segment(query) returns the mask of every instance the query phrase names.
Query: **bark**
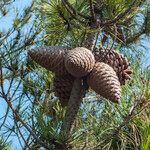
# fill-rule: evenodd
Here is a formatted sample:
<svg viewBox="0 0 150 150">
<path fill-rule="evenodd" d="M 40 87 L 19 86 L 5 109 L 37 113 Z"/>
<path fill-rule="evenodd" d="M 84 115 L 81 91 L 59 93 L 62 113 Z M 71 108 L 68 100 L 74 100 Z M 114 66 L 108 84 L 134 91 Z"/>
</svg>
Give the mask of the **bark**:
<svg viewBox="0 0 150 150">
<path fill-rule="evenodd" d="M 95 42 L 96 39 L 95 32 L 91 33 L 89 33 L 86 35 L 86 39 L 84 43 L 84 47 L 85 47 L 91 50 L 92 51 L 93 51 L 95 44 L 96 40 Z"/>
<path fill-rule="evenodd" d="M 100 15 L 95 13 L 94 18 L 91 19 L 89 23 L 90 29 L 94 31 L 91 32 L 86 34 L 85 42 L 84 43 L 84 47 L 85 47 L 90 50 L 93 51 L 94 48 L 96 44 L 97 40 L 96 32 L 97 33 L 99 33 L 95 30 L 100 29 L 99 22 L 100 24 Z"/>
<path fill-rule="evenodd" d="M 72 126 L 74 122 L 79 109 L 80 105 L 82 101 L 82 84 L 81 79 L 76 79 L 74 82 L 73 88 L 71 94 L 68 104 L 65 116 L 62 127 L 61 131 L 66 137 L 67 135 L 67 139 L 70 135 L 70 131 L 71 133 Z"/>
</svg>

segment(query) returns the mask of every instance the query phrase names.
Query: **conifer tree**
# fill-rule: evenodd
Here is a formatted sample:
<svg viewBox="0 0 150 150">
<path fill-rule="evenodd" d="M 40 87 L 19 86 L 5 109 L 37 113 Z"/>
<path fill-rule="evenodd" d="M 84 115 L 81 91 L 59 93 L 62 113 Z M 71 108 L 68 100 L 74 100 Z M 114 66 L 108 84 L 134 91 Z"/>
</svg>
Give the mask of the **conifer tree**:
<svg viewBox="0 0 150 150">
<path fill-rule="evenodd" d="M 0 40 L 2 46 L 0 66 L 1 73 L 0 76 L 0 96 L 2 100 L 6 102 L 7 110 L 0 127 L 6 131 L 6 141 L 9 141 L 9 137 L 13 134 L 18 138 L 23 149 L 49 149 L 47 150 L 86 149 L 102 150 L 111 149 L 137 149 L 148 150 L 150 147 L 150 116 L 149 112 L 150 100 L 150 68 L 141 66 L 143 53 L 138 47 L 142 40 L 149 37 L 150 33 L 150 9 L 148 0 L 50 0 L 39 0 L 23 11 L 23 15 L 14 19 L 13 28 L 14 36 L 11 41 L 5 43 L 9 38 L 11 32 L 4 34 Z M 22 34 L 24 27 L 29 21 L 33 13 L 35 20 L 29 33 Z M 7 123 L 9 116 L 13 125 Z M 120 104 L 111 103 L 115 101 Z M 41 33 L 38 37 L 39 32 Z"/>
</svg>

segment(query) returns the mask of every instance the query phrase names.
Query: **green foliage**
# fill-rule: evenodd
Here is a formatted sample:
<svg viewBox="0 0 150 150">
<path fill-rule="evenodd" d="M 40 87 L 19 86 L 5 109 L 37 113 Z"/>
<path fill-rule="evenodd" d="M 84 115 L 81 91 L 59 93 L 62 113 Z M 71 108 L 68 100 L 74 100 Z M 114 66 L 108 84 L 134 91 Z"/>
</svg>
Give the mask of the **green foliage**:
<svg viewBox="0 0 150 150">
<path fill-rule="evenodd" d="M 24 82 L 27 77 L 27 76 L 30 71 L 28 67 L 27 65 L 26 67 L 26 50 L 37 41 L 37 35 L 40 33 L 34 27 L 29 25 L 34 21 L 34 18 L 32 15 L 32 9 L 33 5 L 27 7 L 21 12 L 19 12 L 14 9 L 14 20 L 10 23 L 10 27 L 0 32 L 2 32 L 0 39 L 0 45 L 1 49 L 0 50 L 0 103 L 4 108 L 3 112 L 1 109 L 1 119 L 0 126 L 1 134 L 3 134 L 4 140 L 6 143 L 11 141 L 13 135 L 14 136 L 18 137 L 20 143 L 21 143 L 25 142 L 25 138 L 23 136 L 24 134 L 28 135 L 28 134 L 22 126 L 18 120 L 18 117 L 14 114 L 12 113 L 14 112 L 18 113 L 18 116 L 22 117 L 22 120 L 30 118 L 27 111 L 26 111 L 28 108 L 29 100 L 27 101 L 26 91 L 25 93 L 23 90 Z M 8 2 L 8 4 L 4 3 L 4 8 L 8 9 L 8 15 L 10 12 L 8 8 L 12 5 L 13 4 Z M 3 15 L 0 19 L 7 19 L 7 15 Z M 6 148 L 7 150 L 10 148 Z M 10 101 L 11 103 L 8 102 Z"/>
<path fill-rule="evenodd" d="M 150 68 L 141 68 L 141 57 L 143 53 L 137 49 L 135 43 L 139 42 L 141 35 L 149 35 L 150 18 L 146 0 L 136 0 L 133 5 L 134 0 L 94 0 L 94 5 L 96 5 L 98 14 L 100 16 L 101 26 L 97 29 L 91 29 L 90 25 L 91 21 L 91 9 L 87 0 L 69 0 L 69 2 L 76 11 L 71 14 L 62 3 L 61 0 L 39 0 L 23 10 L 22 15 L 17 12 L 12 24 L 12 28 L 8 31 L 2 33 L 0 37 L 1 54 L 0 63 L 0 97 L 7 107 L 7 109 L 0 123 L 1 133 L 5 134 L 5 140 L 10 141 L 10 136 L 15 136 L 19 139 L 23 149 L 39 149 L 45 147 L 51 149 L 61 149 L 61 145 L 69 147 L 68 149 L 121 150 L 132 150 L 137 149 L 148 150 L 150 147 L 150 116 L 149 112 L 150 106 Z M 58 98 L 54 97 L 53 80 L 53 74 L 32 61 L 27 55 L 27 51 L 30 47 L 40 45 L 64 45 L 72 48 L 83 45 L 85 38 L 88 33 L 95 33 L 99 36 L 95 47 L 106 47 L 117 48 L 130 58 L 131 65 L 133 70 L 133 74 L 132 79 L 125 84 L 122 88 L 122 99 L 119 105 L 111 103 L 94 93 L 90 90 L 86 95 L 80 108 L 70 139 L 66 139 L 64 136 L 60 135 L 60 131 L 66 109 L 61 107 Z M 126 11 L 130 7 L 130 12 L 125 14 L 116 22 L 103 25 L 105 22 L 110 21 Z M 27 33 L 23 33 L 26 26 L 30 27 Z M 139 21 L 140 17 L 144 20 Z M 5 17 L 4 13 L 2 16 Z"/>
<path fill-rule="evenodd" d="M 121 104 L 119 105 L 115 104 L 115 105 L 94 94 L 94 96 L 92 91 L 88 93 L 86 98 L 84 100 L 75 123 L 73 131 L 72 136 L 68 144 L 76 149 L 112 149 L 138 149 L 147 150 L 149 146 L 149 137 L 150 117 L 148 112 L 149 108 L 150 96 L 148 94 L 150 87 L 149 81 L 150 79 L 150 72 L 148 68 L 143 71 L 136 68 L 140 67 L 136 64 L 132 64 L 134 72 L 133 75 L 132 80 L 123 87 Z M 39 101 L 37 112 L 35 114 L 37 121 L 38 126 L 37 129 L 40 134 L 40 137 L 46 141 L 49 141 L 48 144 L 50 148 L 55 148 L 55 146 L 64 143 L 64 138 L 59 135 L 60 128 L 64 115 L 64 110 L 60 106 L 55 100 L 50 102 L 47 98 L 42 102 Z"/>
<path fill-rule="evenodd" d="M 84 36 L 85 31 L 86 31 L 84 26 L 73 19 L 72 17 L 64 7 L 61 2 L 60 0 L 55 1 L 55 0 L 50 1 L 52 2 L 39 1 L 38 6 L 37 4 L 36 9 L 38 9 L 40 13 L 40 28 L 41 28 L 45 31 L 44 38 L 46 45 L 53 45 L 60 44 L 72 46 L 76 46 L 75 43 L 81 43 L 82 38 L 78 38 Z M 76 2 L 78 1 L 72 1 L 73 6 L 79 11 L 86 15 L 87 11 L 88 13 L 87 8 L 85 1 Z"/>
<path fill-rule="evenodd" d="M 94 32 L 98 31 L 92 31 L 89 26 L 89 20 L 84 19 L 90 17 L 90 9 L 87 1 L 69 1 L 75 11 L 76 9 L 75 17 L 70 14 L 60 0 L 48 2 L 48 1 L 39 0 L 35 8 L 38 9 L 40 16 L 39 20 L 40 20 L 40 28 L 42 28 L 45 33 L 43 39 L 46 45 L 66 45 L 72 47 L 81 46 L 87 33 Z M 105 34 L 107 43 L 107 39 L 112 40 L 113 43 L 117 41 L 117 44 L 127 45 L 138 42 L 142 34 L 148 34 L 149 30 L 148 25 L 148 20 L 149 13 L 147 13 L 147 17 L 145 19 L 146 22 L 143 25 L 143 21 L 139 21 L 145 13 L 147 9 L 146 5 L 149 3 L 145 0 L 137 1 L 132 0 L 132 1 L 119 0 L 115 1 L 109 0 L 105 0 L 101 1 L 97 0 L 95 3 L 97 9 L 96 11 L 100 16 L 100 20 L 102 23 L 118 17 L 121 13 L 123 17 L 120 19 L 118 19 L 117 24 L 113 24 L 109 26 L 107 25 L 102 27 L 101 30 L 102 36 L 101 34 L 101 38 Z M 129 8 L 131 9 L 128 13 L 124 14 Z"/>
<path fill-rule="evenodd" d="M 11 150 L 10 144 L 11 145 L 10 143 L 6 143 L 3 139 L 0 138 L 0 149 L 3 150 Z"/>
<path fill-rule="evenodd" d="M 133 79 L 123 87 L 122 94 L 122 101 L 120 105 L 112 105 L 111 103 L 103 101 L 102 98 L 96 97 L 88 98 L 86 97 L 81 108 L 77 118 L 70 143 L 76 149 L 128 149 L 144 149 L 147 145 L 147 150 L 149 146 L 149 133 L 144 134 L 149 126 L 140 128 L 142 126 L 137 123 L 137 119 L 138 121 L 143 124 L 147 123 L 147 119 L 144 118 L 140 120 L 139 118 L 144 115 L 145 117 L 149 119 L 150 115 L 147 115 L 148 108 L 143 109 L 143 104 L 149 103 L 149 98 L 147 98 L 146 95 L 150 87 L 149 85 L 143 84 L 143 80 L 148 82 L 149 74 L 149 69 L 145 70 L 145 72 L 141 74 L 140 66 L 138 60 L 133 59 L 132 67 L 134 70 Z M 76 21 L 73 19 L 71 23 L 74 25 L 72 30 L 68 30 L 64 24 L 64 18 L 60 18 L 59 14 L 58 3 L 55 6 L 47 8 L 47 13 L 46 10 L 42 16 L 49 21 L 43 22 L 45 26 L 43 31 L 46 31 L 46 40 L 49 41 L 48 45 L 57 44 L 64 44 L 71 47 L 77 46 L 81 44 L 81 42 L 74 40 L 77 38 L 70 36 L 76 28 Z M 136 19 L 137 13 L 142 14 L 142 11 L 139 10 L 135 11 L 137 8 L 135 6 L 130 10 L 134 13 L 127 14 L 126 19 L 121 20 L 117 23 L 123 28 L 123 32 L 128 39 L 128 43 L 132 43 L 138 40 L 140 36 L 145 32 L 143 30 L 139 35 L 139 30 L 144 27 Z M 102 7 L 103 20 L 109 20 L 115 17 L 121 12 L 126 10 L 134 1 L 106 1 Z M 113 26 L 110 28 L 104 26 L 101 32 L 105 31 L 105 34 L 109 34 L 113 39 L 114 34 L 115 35 Z M 78 29 L 81 34 L 88 32 L 91 32 L 88 27 L 88 24 L 86 27 L 78 22 Z M 78 31 L 76 35 L 78 39 L 82 40 L 82 36 L 78 35 Z M 143 102 L 141 97 L 146 97 L 146 102 Z M 124 43 L 121 38 L 117 44 Z M 52 137 L 58 138 L 60 137 L 55 137 L 56 133 L 54 132 Z M 136 3 L 136 6 L 140 6 L 141 2 Z M 49 17 L 49 13 L 53 10 L 53 13 Z M 77 6 L 73 5 L 76 10 L 78 10 Z M 62 8 L 64 14 L 65 16 L 65 10 L 66 9 Z M 83 13 L 89 16 L 89 13 Z M 86 7 L 86 3 L 84 3 L 84 7 Z M 140 76 L 144 74 L 144 78 Z M 43 3 L 43 6 L 48 4 Z M 53 22 L 55 25 L 51 26 Z M 74 4 L 75 0 L 71 3 Z M 133 116 L 129 113 L 132 112 Z M 130 22 L 126 22 L 127 19 Z M 91 93 L 89 93 L 89 97 L 90 97 Z M 63 139 L 60 141 L 64 142 Z M 54 39 L 56 41 L 53 43 Z M 133 110 L 133 105 L 135 107 Z M 55 18 L 53 21 L 53 17 Z M 68 39 L 68 43 L 66 42 Z M 50 4 L 47 5 L 50 6 Z"/>
<path fill-rule="evenodd" d="M 145 78 L 141 79 L 141 75 L 137 69 L 135 69 L 133 78 L 131 83 L 127 84 L 123 87 L 121 105 L 113 105 L 109 102 L 105 102 L 102 98 L 96 97 L 91 98 L 85 98 L 83 105 L 81 108 L 78 118 L 76 122 L 73 137 L 73 145 L 75 145 L 76 149 L 81 149 L 85 146 L 85 149 L 116 149 L 120 150 L 121 149 L 144 149 L 145 145 L 149 146 L 149 121 L 150 117 L 148 112 L 149 108 L 148 106 L 146 110 L 142 109 L 149 103 L 150 97 L 146 97 L 146 94 L 150 88 L 149 82 L 145 85 L 142 80 L 148 81 L 149 75 L 149 69 L 145 70 Z M 144 103 L 140 95 L 145 96 Z"/>
<path fill-rule="evenodd" d="M 150 23 L 150 8 L 148 8 L 146 13 L 145 20 L 145 31 L 146 35 L 149 35 L 150 33 L 150 27 L 149 29 Z"/>
</svg>

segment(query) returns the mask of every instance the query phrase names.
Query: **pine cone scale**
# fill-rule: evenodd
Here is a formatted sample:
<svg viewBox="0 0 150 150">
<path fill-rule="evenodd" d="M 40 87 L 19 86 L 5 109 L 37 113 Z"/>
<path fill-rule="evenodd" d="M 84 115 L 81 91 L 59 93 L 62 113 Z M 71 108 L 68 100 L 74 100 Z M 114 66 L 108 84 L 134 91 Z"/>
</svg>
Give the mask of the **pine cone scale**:
<svg viewBox="0 0 150 150">
<path fill-rule="evenodd" d="M 73 85 L 74 80 L 74 76 L 73 78 L 72 76 L 68 74 L 69 75 L 61 76 L 57 76 L 57 74 L 54 78 L 54 82 L 55 96 L 57 96 L 59 98 L 60 102 L 63 107 L 66 106 L 67 106 L 70 96 Z"/>
<path fill-rule="evenodd" d="M 75 77 L 82 77 L 87 75 L 93 68 L 95 63 L 95 59 L 91 51 L 85 48 L 82 47 L 78 47 L 74 49 L 70 51 L 69 51 L 66 57 L 65 64 L 66 68 L 70 74 L 71 74 Z"/>
<path fill-rule="evenodd" d="M 68 49 L 64 47 L 60 46 L 55 46 L 43 47 L 43 46 L 36 49 L 31 49 L 28 53 L 31 58 L 37 63 L 48 70 L 52 71 L 58 75 L 65 75 L 69 73 L 67 71 L 64 64 L 65 54 Z"/>
<path fill-rule="evenodd" d="M 116 51 L 108 49 L 95 49 L 94 54 L 95 58 L 97 62 L 103 62 L 109 65 L 114 69 L 117 74 L 118 77 L 121 84 L 122 85 L 126 83 L 124 82 L 128 79 L 132 78 L 131 77 L 131 73 L 129 73 L 133 71 L 130 70 L 129 63 L 125 57 L 123 57 L 123 55 L 116 52 Z M 131 71 L 125 73 L 124 72 L 127 69 Z M 127 75 L 124 75 L 125 74 Z M 130 75 L 130 78 L 129 77 Z"/>
<path fill-rule="evenodd" d="M 121 89 L 120 85 L 119 80 L 114 70 L 108 65 L 104 63 L 96 63 L 92 71 L 88 77 L 87 81 L 88 81 L 89 86 L 97 93 L 101 95 L 101 96 L 114 102 L 118 102 L 120 100 L 121 94 Z"/>
</svg>

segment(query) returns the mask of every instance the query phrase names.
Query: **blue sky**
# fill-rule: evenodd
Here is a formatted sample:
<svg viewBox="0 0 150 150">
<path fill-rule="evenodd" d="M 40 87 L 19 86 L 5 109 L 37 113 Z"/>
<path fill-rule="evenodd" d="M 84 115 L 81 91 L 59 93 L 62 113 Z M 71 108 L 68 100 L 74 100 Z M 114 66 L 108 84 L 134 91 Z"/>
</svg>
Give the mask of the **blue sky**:
<svg viewBox="0 0 150 150">
<path fill-rule="evenodd" d="M 145 38 L 143 42 L 143 43 L 147 50 L 145 52 L 145 56 L 143 62 L 146 66 L 150 66 L 150 38 L 148 39 L 149 38 Z"/>
<path fill-rule="evenodd" d="M 19 10 L 17 11 L 22 12 L 23 8 L 29 5 L 30 3 L 31 5 L 32 0 L 17 0 L 13 3 L 12 4 L 9 8 L 9 13 L 5 16 L 7 17 L 3 17 L 0 22 L 0 31 L 3 30 L 7 30 L 12 26 L 12 22 L 16 13 L 15 14 L 15 10 Z"/>
<path fill-rule="evenodd" d="M 21 13 L 24 7 L 29 5 L 30 3 L 31 5 L 32 0 L 16 0 L 13 4 L 9 9 L 9 13 L 5 16 L 7 17 L 2 18 L 0 21 L 0 31 L 6 31 L 10 28 L 11 28 L 13 20 L 15 15 L 15 11 L 13 10 L 19 10 Z M 150 64 L 150 39 L 146 38 L 148 39 L 145 39 L 142 41 L 144 46 L 146 47 L 147 51 L 145 51 L 145 56 L 143 60 L 143 64 L 146 66 L 149 66 Z M 6 104 L 2 104 L 2 102 L 0 102 L 2 105 L 0 105 L 0 118 L 5 111 L 6 107 L 3 106 Z M 15 139 L 13 139 L 14 150 L 15 148 L 16 150 L 19 144 L 17 140 Z M 19 148 L 17 149 L 19 150 Z M 142 47 L 141 48 L 142 50 Z M 4 107 L 1 107 L 2 106 Z"/>
</svg>

